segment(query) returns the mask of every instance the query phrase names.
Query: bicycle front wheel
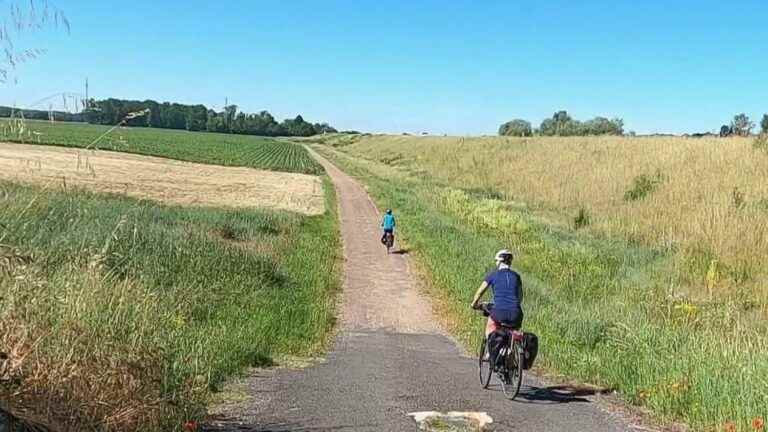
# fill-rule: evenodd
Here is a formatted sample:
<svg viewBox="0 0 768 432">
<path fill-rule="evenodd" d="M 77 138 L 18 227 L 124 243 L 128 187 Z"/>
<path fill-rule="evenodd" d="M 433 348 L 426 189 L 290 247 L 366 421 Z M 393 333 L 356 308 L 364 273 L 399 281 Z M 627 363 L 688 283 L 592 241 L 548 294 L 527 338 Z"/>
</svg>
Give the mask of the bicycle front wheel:
<svg viewBox="0 0 768 432">
<path fill-rule="evenodd" d="M 523 371 L 524 354 L 522 345 L 519 341 L 514 341 L 506 359 L 506 365 L 502 382 L 502 390 L 505 396 L 512 401 L 518 394 L 521 386 Z"/>
<path fill-rule="evenodd" d="M 493 371 L 493 369 L 487 345 L 487 338 L 483 338 L 480 345 L 479 349 L 478 366 L 480 382 L 483 388 L 487 390 Z"/>
</svg>

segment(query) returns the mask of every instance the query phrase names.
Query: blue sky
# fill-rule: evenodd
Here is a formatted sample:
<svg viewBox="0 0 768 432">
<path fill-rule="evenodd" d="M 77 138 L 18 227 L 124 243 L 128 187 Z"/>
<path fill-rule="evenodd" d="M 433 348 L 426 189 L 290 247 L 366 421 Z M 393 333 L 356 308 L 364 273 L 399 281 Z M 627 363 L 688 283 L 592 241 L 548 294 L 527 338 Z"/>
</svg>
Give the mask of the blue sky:
<svg viewBox="0 0 768 432">
<path fill-rule="evenodd" d="M 92 96 L 200 103 L 220 108 L 226 97 L 246 111 L 270 110 L 278 119 L 301 114 L 309 121 L 327 121 L 340 128 L 380 132 L 421 132 L 457 134 L 494 134 L 502 121 L 521 117 L 537 124 L 558 109 L 567 109 L 575 118 L 584 119 L 599 115 L 624 118 L 627 129 L 642 133 L 714 131 L 736 113 L 745 112 L 755 120 L 768 110 L 768 3 L 764 0 L 727 1 L 722 0 L 504 1 L 363 0 L 337 1 L 146 1 L 50 0 L 65 12 L 72 26 L 71 33 L 47 31 L 22 38 L 23 46 L 48 49 L 46 55 L 17 69 L 18 85 L 0 85 L 0 104 L 25 105 L 59 91 L 82 92 L 84 78 L 89 77 Z"/>
</svg>

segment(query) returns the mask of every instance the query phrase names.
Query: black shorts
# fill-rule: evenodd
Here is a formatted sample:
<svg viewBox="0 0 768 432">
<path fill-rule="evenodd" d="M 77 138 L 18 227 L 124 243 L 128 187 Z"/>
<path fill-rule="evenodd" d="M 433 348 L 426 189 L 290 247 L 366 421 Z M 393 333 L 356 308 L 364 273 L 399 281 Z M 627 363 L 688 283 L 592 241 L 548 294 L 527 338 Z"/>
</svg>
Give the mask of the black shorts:
<svg viewBox="0 0 768 432">
<path fill-rule="evenodd" d="M 521 309 L 501 309 L 493 308 L 491 311 L 491 317 L 495 322 L 500 323 L 513 328 L 518 329 L 521 327 L 523 320 L 523 313 Z"/>
</svg>

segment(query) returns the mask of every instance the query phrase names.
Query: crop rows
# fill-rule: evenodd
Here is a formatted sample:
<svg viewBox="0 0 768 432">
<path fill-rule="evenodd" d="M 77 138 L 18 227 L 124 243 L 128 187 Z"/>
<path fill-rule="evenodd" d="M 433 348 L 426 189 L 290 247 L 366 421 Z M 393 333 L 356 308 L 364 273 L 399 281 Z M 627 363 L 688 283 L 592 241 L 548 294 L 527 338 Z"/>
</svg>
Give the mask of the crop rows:
<svg viewBox="0 0 768 432">
<path fill-rule="evenodd" d="M 118 128 L 102 137 L 111 128 L 107 126 L 73 123 L 51 123 L 39 121 L 25 121 L 23 125 L 13 124 L 7 120 L 0 120 L 0 140 L 6 141 L 86 148 L 94 148 L 170 158 L 185 161 L 257 168 L 278 171 L 297 172 L 317 175 L 322 173 L 322 167 L 313 160 L 305 149 L 297 144 L 263 137 L 147 128 Z"/>
</svg>

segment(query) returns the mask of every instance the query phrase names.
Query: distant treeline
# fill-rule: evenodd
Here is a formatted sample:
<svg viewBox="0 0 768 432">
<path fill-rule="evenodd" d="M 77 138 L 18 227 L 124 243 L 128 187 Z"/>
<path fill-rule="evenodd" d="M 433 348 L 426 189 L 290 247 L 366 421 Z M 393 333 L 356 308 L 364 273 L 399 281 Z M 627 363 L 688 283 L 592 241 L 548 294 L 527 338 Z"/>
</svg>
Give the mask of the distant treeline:
<svg viewBox="0 0 768 432">
<path fill-rule="evenodd" d="M 505 123 L 500 126 L 498 133 L 503 136 L 519 136 L 523 137 L 536 135 L 545 136 L 581 136 L 604 135 L 624 135 L 623 120 L 618 118 L 610 119 L 599 117 L 586 121 L 573 120 L 566 111 L 558 111 L 550 118 L 545 119 L 538 129 L 534 129 L 528 121 L 517 119 Z M 719 130 L 719 137 L 735 136 L 749 137 L 757 126 L 746 114 L 742 113 L 734 116 L 730 124 L 722 125 Z M 768 136 L 768 114 L 764 114 L 759 124 L 762 135 Z M 692 137 L 700 137 L 717 136 L 717 133 L 709 132 L 702 133 L 684 134 L 681 136 Z M 676 136 L 672 134 L 654 134 L 658 136 Z M 634 132 L 630 131 L 627 135 L 634 136 Z"/>
<path fill-rule="evenodd" d="M 167 102 L 161 103 L 152 100 L 138 101 L 109 98 L 104 100 L 89 100 L 85 111 L 80 114 L 54 113 L 55 120 L 66 121 L 86 121 L 93 124 L 114 125 L 123 122 L 128 126 L 161 128 L 268 136 L 309 136 L 337 131 L 326 123 L 308 123 L 300 116 L 279 122 L 267 111 L 252 114 L 241 112 L 236 105 L 227 105 L 220 113 L 203 105 L 187 105 Z M 23 110 L 24 118 L 49 120 L 49 111 Z M 0 117 L 10 117 L 12 108 L 0 109 Z"/>
<path fill-rule="evenodd" d="M 722 125 L 720 129 L 720 137 L 735 136 L 750 136 L 756 125 L 744 112 L 739 114 L 735 115 L 730 125 Z M 765 135 L 768 134 L 768 114 L 764 114 L 760 122 L 761 134 Z"/>
<path fill-rule="evenodd" d="M 18 117 L 21 113 L 25 119 L 38 120 L 49 120 L 52 115 L 56 121 L 81 122 L 85 122 L 85 116 L 81 113 L 71 113 L 59 111 L 35 110 L 26 109 L 22 110 L 15 108 L 4 106 L 0 106 L 0 118 L 7 118 L 14 115 Z"/>
<path fill-rule="evenodd" d="M 525 120 L 517 119 L 508 122 L 501 125 L 499 129 L 499 135 L 506 136 L 531 136 L 535 135 L 548 136 L 580 136 L 603 135 L 623 135 L 623 120 L 618 118 L 610 119 L 602 117 L 596 117 L 592 120 L 582 121 L 576 120 L 570 117 L 566 111 L 558 111 L 550 118 L 545 119 L 537 129 L 532 128 L 531 123 Z"/>
</svg>

